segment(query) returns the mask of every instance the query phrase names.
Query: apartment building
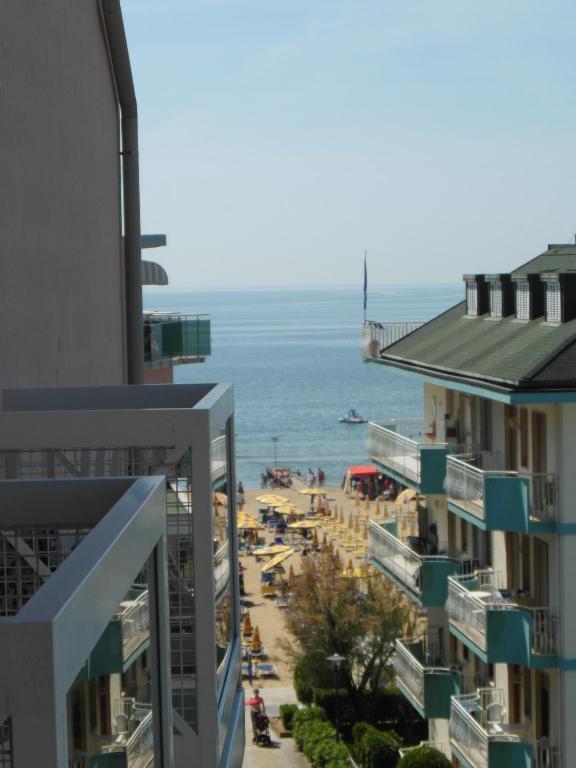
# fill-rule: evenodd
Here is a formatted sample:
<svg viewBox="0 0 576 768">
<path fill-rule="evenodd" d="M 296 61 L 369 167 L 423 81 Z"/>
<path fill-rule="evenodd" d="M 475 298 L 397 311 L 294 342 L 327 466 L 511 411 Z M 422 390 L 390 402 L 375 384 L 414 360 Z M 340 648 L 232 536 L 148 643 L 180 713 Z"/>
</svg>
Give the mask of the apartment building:
<svg viewBox="0 0 576 768">
<path fill-rule="evenodd" d="M 169 766 L 240 767 L 244 742 L 244 713 L 240 673 L 239 622 L 234 496 L 233 393 L 228 385 L 143 384 L 171 381 L 173 365 L 201 361 L 210 350 L 209 319 L 198 317 L 143 315 L 142 284 L 165 284 L 168 278 L 159 264 L 141 260 L 141 248 L 163 245 L 163 237 L 140 235 L 137 106 L 119 0 L 61 0 L 18 3 L 0 1 L 2 104 L 0 219 L 0 315 L 5 330 L 0 340 L 0 649 L 0 768 L 28 768 L 32 765 L 78 768 Z M 214 490 L 227 491 L 228 503 L 215 505 Z"/>
<path fill-rule="evenodd" d="M 546 251 L 509 274 L 464 275 L 464 301 L 427 323 L 364 323 L 364 360 L 392 367 L 423 382 L 423 417 L 420 424 L 397 421 L 369 425 L 369 455 L 385 474 L 418 493 L 417 514 L 397 513 L 389 520 L 371 522 L 370 549 L 372 562 L 413 601 L 420 617 L 417 637 L 398 639 L 395 668 L 399 688 L 422 716 L 428 719 L 430 739 L 463 768 L 543 768 L 576 765 L 576 734 L 571 724 L 576 705 L 576 609 L 570 593 L 576 576 L 576 520 L 574 463 L 576 410 L 576 246 L 550 245 Z"/>
</svg>

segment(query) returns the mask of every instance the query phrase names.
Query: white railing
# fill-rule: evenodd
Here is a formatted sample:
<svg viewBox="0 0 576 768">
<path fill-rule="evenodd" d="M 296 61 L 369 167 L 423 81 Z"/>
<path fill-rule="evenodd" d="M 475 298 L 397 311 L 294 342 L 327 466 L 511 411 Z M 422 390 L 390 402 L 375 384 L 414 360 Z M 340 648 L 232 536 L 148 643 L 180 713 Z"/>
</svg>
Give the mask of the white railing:
<svg viewBox="0 0 576 768">
<path fill-rule="evenodd" d="M 460 629 L 485 651 L 486 627 L 486 600 L 493 600 L 498 588 L 498 575 L 492 570 L 484 570 L 468 575 L 448 577 L 448 599 L 446 607 L 450 621 L 459 625 Z M 466 589 L 466 583 L 478 584 L 477 588 L 473 590 Z"/>
<path fill-rule="evenodd" d="M 149 606 L 149 597 L 148 590 L 146 590 L 135 600 L 120 614 L 120 618 L 122 630 L 123 653 L 125 658 L 131 654 L 136 646 L 149 632 L 150 625 Z"/>
<path fill-rule="evenodd" d="M 213 483 L 214 482 L 227 473 L 226 436 L 223 435 L 211 441 L 211 478 Z"/>
<path fill-rule="evenodd" d="M 505 719 L 504 695 L 502 690 L 491 688 L 478 689 L 474 694 L 459 696 L 452 696 L 451 701 L 451 714 L 449 724 L 449 731 L 451 740 L 457 747 L 476 768 L 488 768 L 488 747 L 489 741 L 509 741 L 520 742 L 518 734 L 511 733 Z"/>
<path fill-rule="evenodd" d="M 229 583 L 230 573 L 229 542 L 227 540 L 224 545 L 214 554 L 214 572 L 215 596 L 218 597 Z"/>
<path fill-rule="evenodd" d="M 543 737 L 536 742 L 536 768 L 561 768 L 560 754 L 558 748 L 550 744 L 550 740 L 546 737 Z"/>
<path fill-rule="evenodd" d="M 140 723 L 126 744 L 127 768 L 146 768 L 154 758 L 154 750 L 153 715 L 151 710 Z"/>
<path fill-rule="evenodd" d="M 396 677 L 405 685 L 414 696 L 421 707 L 424 707 L 424 667 L 410 652 L 406 646 L 398 638 L 396 641 L 396 648 L 393 666 Z"/>
<path fill-rule="evenodd" d="M 391 345 L 422 326 L 424 323 L 420 321 L 390 322 L 382 323 L 371 321 L 365 321 L 363 325 L 363 354 L 364 360 L 375 359 L 379 358 L 381 352 Z"/>
<path fill-rule="evenodd" d="M 540 522 L 555 522 L 558 517 L 558 477 L 553 474 L 534 474 L 505 471 L 489 466 L 501 464 L 502 460 L 501 454 L 492 454 L 487 452 L 480 454 L 469 454 L 457 456 L 449 456 L 447 460 L 446 487 L 448 497 L 462 504 L 468 511 L 481 519 L 485 518 L 484 495 L 485 477 L 502 477 L 527 479 L 529 483 L 529 516 Z"/>
<path fill-rule="evenodd" d="M 532 652 L 536 654 L 545 655 L 555 655 L 558 650 L 558 620 L 556 615 L 547 607 L 523 609 L 524 610 L 529 610 L 532 616 Z"/>
<path fill-rule="evenodd" d="M 486 623 L 488 610 L 512 610 L 521 611 L 530 616 L 532 629 L 530 641 L 532 653 L 540 655 L 556 655 L 558 646 L 558 619 L 549 607 L 533 607 L 521 605 L 505 599 L 500 594 L 500 574 L 491 570 L 486 570 L 463 576 L 452 576 L 448 578 L 448 593 L 447 610 L 450 621 L 458 625 L 460 630 L 484 650 L 486 650 Z M 475 589 L 467 589 L 464 585 L 468 582 L 478 583 Z"/>
<path fill-rule="evenodd" d="M 368 433 L 368 453 L 371 459 L 394 470 L 414 483 L 419 483 L 421 475 L 420 449 L 424 447 L 429 448 L 448 448 L 446 443 L 427 443 L 423 440 L 417 441 L 379 423 L 370 422 Z M 397 425 L 401 427 L 401 422 Z"/>
<path fill-rule="evenodd" d="M 370 557 L 382 565 L 386 570 L 394 575 L 416 593 L 421 594 L 420 571 L 422 562 L 421 557 L 408 546 L 400 541 L 388 531 L 371 519 L 369 531 L 369 551 Z"/>
</svg>

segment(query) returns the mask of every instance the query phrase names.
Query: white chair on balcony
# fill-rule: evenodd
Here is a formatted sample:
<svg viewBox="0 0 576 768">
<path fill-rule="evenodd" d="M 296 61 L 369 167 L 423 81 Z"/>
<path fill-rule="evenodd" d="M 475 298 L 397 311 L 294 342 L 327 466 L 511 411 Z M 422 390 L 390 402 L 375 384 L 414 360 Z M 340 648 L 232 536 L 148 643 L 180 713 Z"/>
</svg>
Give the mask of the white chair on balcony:
<svg viewBox="0 0 576 768">
<path fill-rule="evenodd" d="M 489 733 L 495 733 L 502 732 L 503 728 L 502 728 L 506 711 L 504 705 L 494 702 L 486 705 L 484 712 L 484 720 L 486 728 Z"/>
</svg>

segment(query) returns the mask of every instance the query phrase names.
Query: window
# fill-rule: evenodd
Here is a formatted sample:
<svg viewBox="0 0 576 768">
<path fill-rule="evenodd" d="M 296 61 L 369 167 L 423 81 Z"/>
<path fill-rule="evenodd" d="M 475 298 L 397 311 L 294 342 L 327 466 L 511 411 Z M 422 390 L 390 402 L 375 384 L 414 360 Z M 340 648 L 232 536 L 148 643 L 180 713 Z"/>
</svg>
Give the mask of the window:
<svg viewBox="0 0 576 768">
<path fill-rule="evenodd" d="M 560 282 L 553 280 L 546 280 L 546 319 L 548 322 L 561 323 L 561 311 L 560 288 Z"/>
<path fill-rule="evenodd" d="M 490 283 L 489 301 L 490 305 L 490 316 L 501 318 L 503 315 L 503 296 L 501 283 L 496 281 Z"/>
<path fill-rule="evenodd" d="M 467 313 L 468 316 L 478 316 L 478 298 L 477 287 L 476 283 L 470 282 L 466 282 L 466 291 Z"/>
<path fill-rule="evenodd" d="M 528 441 L 528 408 L 521 408 L 519 417 L 520 439 L 520 462 L 522 466 L 528 468 L 529 464 L 529 454 L 528 450 L 529 446 Z"/>
<path fill-rule="evenodd" d="M 516 285 L 516 317 L 520 320 L 530 320 L 530 290 L 528 282 L 521 282 Z"/>
</svg>

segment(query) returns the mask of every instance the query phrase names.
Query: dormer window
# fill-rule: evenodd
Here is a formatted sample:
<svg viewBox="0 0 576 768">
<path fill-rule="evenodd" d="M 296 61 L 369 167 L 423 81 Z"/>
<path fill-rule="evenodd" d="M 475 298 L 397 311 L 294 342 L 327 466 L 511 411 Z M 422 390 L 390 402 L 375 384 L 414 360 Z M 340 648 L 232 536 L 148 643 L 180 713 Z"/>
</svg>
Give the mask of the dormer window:
<svg viewBox="0 0 576 768">
<path fill-rule="evenodd" d="M 489 299 L 490 311 L 491 317 L 503 317 L 503 303 L 502 286 L 500 282 L 495 281 L 490 283 Z"/>
<path fill-rule="evenodd" d="M 530 305 L 530 286 L 528 282 L 518 282 L 516 285 L 516 318 L 519 320 L 531 320 Z"/>
<path fill-rule="evenodd" d="M 466 288 L 466 316 L 471 317 L 477 317 L 484 314 L 487 310 L 487 287 L 483 275 L 464 275 L 464 280 Z"/>
<path fill-rule="evenodd" d="M 478 293 L 477 286 L 475 282 L 466 282 L 466 298 L 467 312 L 466 312 L 468 316 L 478 316 Z"/>
<path fill-rule="evenodd" d="M 545 300 L 546 312 L 546 321 L 553 323 L 562 323 L 561 300 L 561 295 L 560 284 L 558 280 L 546 280 L 546 296 Z"/>
<path fill-rule="evenodd" d="M 489 307 L 490 317 L 497 319 L 503 318 L 513 313 L 512 288 L 510 275 L 506 274 L 497 274 L 493 275 L 486 275 L 485 279 L 489 289 L 488 300 L 489 298 Z"/>
</svg>

